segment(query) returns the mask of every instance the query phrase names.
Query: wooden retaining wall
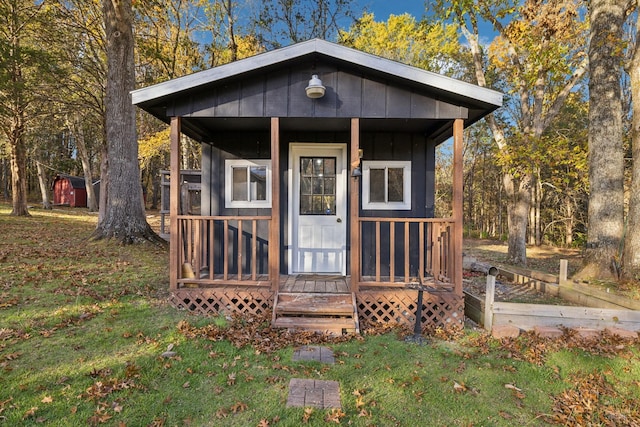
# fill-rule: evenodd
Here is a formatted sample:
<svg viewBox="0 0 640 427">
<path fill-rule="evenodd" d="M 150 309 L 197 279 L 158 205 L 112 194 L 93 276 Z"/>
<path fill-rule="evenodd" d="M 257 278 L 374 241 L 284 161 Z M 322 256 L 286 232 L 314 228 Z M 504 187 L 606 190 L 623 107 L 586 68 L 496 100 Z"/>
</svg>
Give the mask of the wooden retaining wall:
<svg viewBox="0 0 640 427">
<path fill-rule="evenodd" d="M 513 325 L 523 330 L 530 330 L 537 326 L 563 326 L 569 328 L 576 328 L 580 327 L 592 329 L 619 328 L 634 331 L 640 331 L 640 311 L 624 309 L 609 309 L 582 307 L 512 303 L 504 302 L 494 302 L 492 308 L 492 326 Z"/>
<path fill-rule="evenodd" d="M 527 284 L 543 292 L 549 292 L 575 304 L 583 306 L 572 306 L 495 302 L 495 276 L 487 275 L 487 288 L 484 302 L 475 296 L 465 293 L 465 315 L 490 330 L 493 326 L 512 325 L 524 330 L 530 330 L 537 326 L 563 326 L 569 328 L 580 327 L 594 329 L 617 328 L 640 332 L 640 302 L 631 300 L 567 280 L 566 275 L 566 260 L 561 261 L 560 275 L 555 279 L 556 283 L 549 283 L 538 277 L 528 277 L 521 273 L 507 272 L 512 274 L 511 278 L 515 283 Z M 506 270 L 501 270 L 502 275 Z"/>
</svg>

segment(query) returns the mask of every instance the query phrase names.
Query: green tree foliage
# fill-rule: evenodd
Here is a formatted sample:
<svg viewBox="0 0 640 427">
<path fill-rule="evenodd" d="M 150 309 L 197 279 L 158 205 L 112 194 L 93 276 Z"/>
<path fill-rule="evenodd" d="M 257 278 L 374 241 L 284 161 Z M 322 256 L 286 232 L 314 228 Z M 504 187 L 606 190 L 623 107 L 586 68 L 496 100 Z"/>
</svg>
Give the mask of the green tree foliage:
<svg viewBox="0 0 640 427">
<path fill-rule="evenodd" d="M 468 41 L 474 57 L 474 66 L 478 85 L 500 88 L 508 94 L 506 106 L 501 114 L 508 115 L 501 121 L 493 116 L 488 119 L 495 141 L 499 149 L 503 171 L 503 183 L 507 197 L 509 232 L 509 258 L 514 263 L 526 265 L 526 235 L 533 195 L 535 208 L 541 200 L 540 185 L 536 181 L 541 166 L 534 156 L 542 136 L 559 112 L 570 93 L 581 82 L 587 68 L 584 42 L 586 26 L 575 2 L 562 0 L 542 2 L 532 0 L 522 3 L 487 0 L 476 2 L 461 0 L 447 3 L 439 2 L 440 16 L 456 22 Z M 480 44 L 480 20 L 490 23 L 498 35 L 486 50 Z M 534 231 L 539 230 L 537 222 Z"/>
<path fill-rule="evenodd" d="M 198 21 L 201 15 L 200 0 L 155 0 L 135 3 L 135 29 L 137 56 L 137 76 L 138 84 L 149 85 L 195 72 L 204 69 L 204 58 L 199 45 L 194 38 L 194 33 L 199 25 Z"/>
<path fill-rule="evenodd" d="M 376 22 L 373 13 L 364 13 L 350 28 L 339 32 L 339 43 L 359 50 L 431 71 L 451 76 L 458 76 L 462 74 L 460 64 L 462 60 L 462 55 L 468 51 L 460 45 L 456 34 L 457 28 L 453 25 L 446 25 L 439 22 L 431 22 L 426 20 L 419 22 L 412 16 L 408 14 L 390 16 L 387 22 Z"/>
<path fill-rule="evenodd" d="M 9 148 L 12 189 L 12 215 L 28 216 L 27 199 L 27 153 L 29 142 L 27 137 L 32 119 L 47 112 L 45 107 L 47 96 L 60 76 L 60 72 L 47 47 L 47 37 L 52 27 L 51 8 L 48 2 L 36 2 L 25 0 L 0 0 L 0 128 Z"/>
</svg>

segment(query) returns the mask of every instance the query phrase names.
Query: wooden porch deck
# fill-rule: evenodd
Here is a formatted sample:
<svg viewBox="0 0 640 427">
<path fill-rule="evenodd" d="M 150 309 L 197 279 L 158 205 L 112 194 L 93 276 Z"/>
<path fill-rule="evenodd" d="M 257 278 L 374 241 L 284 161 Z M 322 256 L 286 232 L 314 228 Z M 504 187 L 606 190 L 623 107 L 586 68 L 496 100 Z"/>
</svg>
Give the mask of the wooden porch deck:
<svg viewBox="0 0 640 427">
<path fill-rule="evenodd" d="M 280 281 L 279 292 L 294 293 L 351 293 L 348 277 L 336 275 L 317 275 L 299 274 L 297 275 L 281 276 Z"/>
</svg>

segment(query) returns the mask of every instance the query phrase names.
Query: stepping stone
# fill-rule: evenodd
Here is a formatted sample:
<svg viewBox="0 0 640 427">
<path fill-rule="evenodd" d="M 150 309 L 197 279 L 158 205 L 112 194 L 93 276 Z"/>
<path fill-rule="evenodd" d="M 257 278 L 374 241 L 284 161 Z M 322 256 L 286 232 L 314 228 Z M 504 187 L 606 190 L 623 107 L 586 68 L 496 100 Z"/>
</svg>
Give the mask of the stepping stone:
<svg viewBox="0 0 640 427">
<path fill-rule="evenodd" d="M 292 359 L 294 361 L 317 361 L 322 363 L 333 364 L 335 363 L 334 355 L 332 350 L 326 347 L 318 346 L 304 346 L 300 348 L 295 350 Z"/>
<path fill-rule="evenodd" d="M 307 379 L 299 379 L 291 378 L 289 386 L 289 392 L 286 407 L 311 407 L 324 409 L 331 408 L 341 408 L 339 385 L 338 381 L 331 381 Z"/>
</svg>

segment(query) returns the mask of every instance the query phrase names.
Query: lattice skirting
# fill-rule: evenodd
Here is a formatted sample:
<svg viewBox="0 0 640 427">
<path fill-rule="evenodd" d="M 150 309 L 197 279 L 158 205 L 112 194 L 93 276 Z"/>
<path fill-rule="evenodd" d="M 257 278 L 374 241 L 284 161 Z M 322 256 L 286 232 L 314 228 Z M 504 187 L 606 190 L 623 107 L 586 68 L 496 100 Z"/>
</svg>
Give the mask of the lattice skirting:
<svg viewBox="0 0 640 427">
<path fill-rule="evenodd" d="M 384 323 L 396 323 L 411 326 L 415 325 L 418 291 L 399 289 L 391 290 L 360 290 L 356 295 L 359 317 L 361 322 Z M 451 292 L 436 293 L 432 294 L 424 291 L 421 321 L 422 327 L 462 328 L 464 321 L 464 298 Z"/>
<path fill-rule="evenodd" d="M 198 314 L 209 315 L 239 313 L 241 314 L 260 315 L 271 312 L 273 306 L 274 294 L 269 288 L 259 287 L 223 287 L 225 288 L 205 289 L 180 289 L 172 291 L 169 297 L 169 303 L 179 309 L 185 309 Z"/>
</svg>

